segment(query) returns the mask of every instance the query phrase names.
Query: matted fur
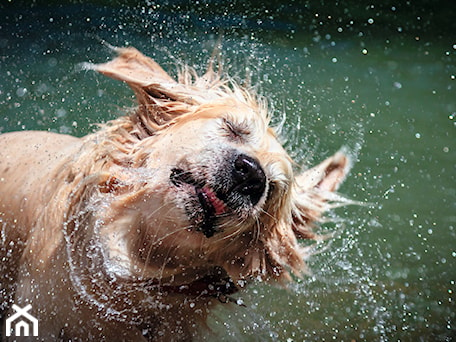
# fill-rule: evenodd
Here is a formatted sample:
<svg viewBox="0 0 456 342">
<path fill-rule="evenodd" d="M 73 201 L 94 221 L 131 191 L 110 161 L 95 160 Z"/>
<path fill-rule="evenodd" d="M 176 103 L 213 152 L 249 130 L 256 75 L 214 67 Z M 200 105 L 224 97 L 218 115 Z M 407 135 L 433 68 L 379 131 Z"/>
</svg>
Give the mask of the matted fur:
<svg viewBox="0 0 456 342">
<path fill-rule="evenodd" d="M 348 159 L 341 151 L 312 169 L 295 176 L 292 161 L 279 143 L 270 123 L 266 101 L 227 77 L 210 69 L 200 78 L 190 67 L 183 67 L 176 82 L 154 61 L 132 48 L 121 48 L 117 58 L 105 64 L 85 66 L 131 85 L 139 105 L 128 115 L 102 125 L 98 131 L 81 139 L 44 132 L 10 133 L 0 136 L 0 174 L 1 272 L 0 293 L 6 298 L 0 303 L 1 317 L 6 318 L 12 303 L 20 304 L 31 303 L 40 324 L 40 338 L 48 339 L 165 340 L 188 340 L 194 335 L 214 304 L 228 301 L 230 295 L 255 280 L 283 283 L 290 280 L 290 273 L 300 276 L 304 270 L 308 250 L 299 244 L 299 239 L 316 239 L 312 226 L 326 210 L 344 203 L 345 199 L 334 193 L 350 167 Z M 247 156 L 259 164 L 265 175 L 265 185 L 257 200 L 249 202 L 248 196 L 228 191 L 235 188 L 231 175 L 234 161 L 240 156 Z M 209 213 L 197 199 L 201 194 L 210 205 Z"/>
</svg>

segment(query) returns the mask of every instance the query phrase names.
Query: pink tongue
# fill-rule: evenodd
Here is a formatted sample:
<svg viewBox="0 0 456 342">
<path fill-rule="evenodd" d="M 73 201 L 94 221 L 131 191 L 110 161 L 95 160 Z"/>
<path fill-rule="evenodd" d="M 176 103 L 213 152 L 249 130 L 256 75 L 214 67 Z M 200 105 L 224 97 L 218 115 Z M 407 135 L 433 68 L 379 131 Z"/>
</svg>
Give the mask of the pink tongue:
<svg viewBox="0 0 456 342">
<path fill-rule="evenodd" d="M 203 190 L 212 206 L 214 207 L 215 213 L 217 215 L 223 214 L 226 210 L 226 206 L 224 202 L 218 198 L 213 190 L 207 187 L 204 187 Z"/>
</svg>

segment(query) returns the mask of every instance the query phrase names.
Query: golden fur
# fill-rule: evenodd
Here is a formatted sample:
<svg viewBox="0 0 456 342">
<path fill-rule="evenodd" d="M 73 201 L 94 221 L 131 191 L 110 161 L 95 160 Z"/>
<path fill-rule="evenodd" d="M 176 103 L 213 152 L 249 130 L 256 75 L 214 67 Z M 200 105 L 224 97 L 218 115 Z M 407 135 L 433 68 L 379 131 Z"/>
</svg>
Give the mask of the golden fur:
<svg viewBox="0 0 456 342">
<path fill-rule="evenodd" d="M 95 133 L 80 139 L 46 132 L 17 132 L 0 135 L 0 299 L 0 313 L 3 319 L 11 314 L 11 305 L 32 304 L 34 315 L 39 319 L 40 338 L 47 340 L 189 340 L 204 322 L 211 307 L 217 303 L 229 301 L 230 295 L 256 280 L 284 283 L 290 279 L 290 272 L 298 276 L 305 270 L 306 248 L 300 246 L 299 239 L 313 239 L 312 223 L 320 220 L 324 211 L 344 202 L 343 198 L 334 193 L 348 170 L 348 157 L 339 152 L 312 169 L 296 175 L 293 162 L 279 143 L 274 129 L 270 128 L 266 102 L 229 78 L 213 71 L 211 66 L 201 78 L 190 68 L 184 67 L 176 82 L 154 61 L 132 48 L 118 49 L 119 57 L 105 64 L 85 66 L 129 84 L 136 94 L 138 105 L 130 114 L 107 123 Z"/>
</svg>

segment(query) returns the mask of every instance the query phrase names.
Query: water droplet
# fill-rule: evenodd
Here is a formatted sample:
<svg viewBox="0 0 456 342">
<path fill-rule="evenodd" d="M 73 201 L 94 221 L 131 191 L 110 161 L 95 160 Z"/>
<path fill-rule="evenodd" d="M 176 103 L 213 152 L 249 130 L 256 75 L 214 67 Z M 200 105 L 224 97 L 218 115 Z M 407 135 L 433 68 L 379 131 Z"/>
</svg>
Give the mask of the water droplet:
<svg viewBox="0 0 456 342">
<path fill-rule="evenodd" d="M 27 88 L 25 88 L 21 87 L 17 89 L 16 94 L 19 97 L 23 97 L 27 92 L 28 91 Z"/>
<path fill-rule="evenodd" d="M 363 54 L 366 55 L 368 54 L 368 51 L 365 47 L 362 51 Z"/>
<path fill-rule="evenodd" d="M 49 67 L 55 67 L 57 64 L 57 59 L 52 57 L 50 59 L 49 57 L 48 63 L 47 61 Z"/>
<path fill-rule="evenodd" d="M 65 109 L 61 108 L 57 110 L 56 113 L 57 117 L 61 118 L 62 117 L 66 116 L 67 112 Z"/>
</svg>

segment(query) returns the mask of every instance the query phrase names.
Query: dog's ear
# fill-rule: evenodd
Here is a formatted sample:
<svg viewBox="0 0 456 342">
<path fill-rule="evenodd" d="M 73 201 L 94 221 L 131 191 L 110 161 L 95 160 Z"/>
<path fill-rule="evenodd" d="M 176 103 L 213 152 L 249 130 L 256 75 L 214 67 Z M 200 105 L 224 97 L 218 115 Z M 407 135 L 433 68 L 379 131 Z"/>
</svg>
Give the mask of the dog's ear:
<svg viewBox="0 0 456 342">
<path fill-rule="evenodd" d="M 296 177 L 296 186 L 294 190 L 294 194 L 292 214 L 293 218 L 293 229 L 298 238 L 314 238 L 317 236 L 312 231 L 312 223 L 321 220 L 322 214 L 329 209 L 348 203 L 349 201 L 335 192 L 346 177 L 351 165 L 349 157 L 344 152 L 339 152 L 325 160 L 318 165 L 304 172 Z"/>
<path fill-rule="evenodd" d="M 136 49 L 131 47 L 126 48 L 114 48 L 118 55 L 115 59 L 103 64 L 98 64 L 94 66 L 94 69 L 110 77 L 127 83 L 134 88 L 146 88 L 153 84 L 169 83 L 174 84 L 177 82 L 170 76 L 152 59 L 144 55 Z"/>
<path fill-rule="evenodd" d="M 196 104 L 196 98 L 190 94 L 188 87 L 177 82 L 160 67 L 160 65 L 134 48 L 131 47 L 127 48 L 114 48 L 118 55 L 115 59 L 104 64 L 90 65 L 89 67 L 107 76 L 127 83 L 134 91 L 138 101 L 139 106 L 132 117 L 139 125 L 139 127 L 149 135 L 167 123 L 175 117 L 189 111 L 189 106 Z"/>
</svg>

